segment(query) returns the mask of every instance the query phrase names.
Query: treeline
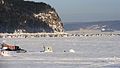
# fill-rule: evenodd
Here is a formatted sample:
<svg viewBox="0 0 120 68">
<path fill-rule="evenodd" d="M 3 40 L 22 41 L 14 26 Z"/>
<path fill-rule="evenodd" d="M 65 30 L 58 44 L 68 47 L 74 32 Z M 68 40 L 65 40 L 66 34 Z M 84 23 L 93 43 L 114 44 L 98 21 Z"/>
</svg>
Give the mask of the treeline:
<svg viewBox="0 0 120 68">
<path fill-rule="evenodd" d="M 20 29 L 24 32 L 25 29 L 25 32 L 44 32 L 42 31 L 47 32 L 53 32 L 52 28 L 50 27 L 49 26 L 46 22 L 42 21 L 39 20 L 34 17 L 33 14 L 46 13 L 50 12 L 48 11 L 52 11 L 56 12 L 54 8 L 53 8 L 48 4 L 41 2 L 38 3 L 30 1 L 18 0 L 0 0 L 1 2 L 4 1 L 4 3 L 0 3 L 0 33 L 13 33 L 17 30 Z M 60 17 L 56 17 L 58 18 Z M 61 19 L 57 19 L 59 20 Z"/>
</svg>

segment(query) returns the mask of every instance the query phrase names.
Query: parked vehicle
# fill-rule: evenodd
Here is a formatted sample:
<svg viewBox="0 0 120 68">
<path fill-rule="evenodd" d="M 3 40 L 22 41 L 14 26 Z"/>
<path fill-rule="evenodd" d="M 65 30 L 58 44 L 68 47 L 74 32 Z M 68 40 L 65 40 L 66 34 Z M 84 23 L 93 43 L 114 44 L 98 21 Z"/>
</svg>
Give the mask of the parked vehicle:
<svg viewBox="0 0 120 68">
<path fill-rule="evenodd" d="M 19 53 L 23 53 L 28 52 L 26 50 L 22 49 L 18 46 L 7 44 L 6 43 L 2 43 L 1 45 L 0 43 L 0 55 L 7 56 L 11 55 L 9 54 Z"/>
</svg>

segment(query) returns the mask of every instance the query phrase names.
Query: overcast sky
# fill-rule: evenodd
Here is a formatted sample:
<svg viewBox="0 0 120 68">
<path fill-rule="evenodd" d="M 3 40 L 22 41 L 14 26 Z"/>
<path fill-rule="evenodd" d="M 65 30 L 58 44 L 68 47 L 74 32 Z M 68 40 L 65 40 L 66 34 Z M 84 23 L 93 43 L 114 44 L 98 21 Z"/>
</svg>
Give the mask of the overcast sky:
<svg viewBox="0 0 120 68">
<path fill-rule="evenodd" d="M 120 20 L 120 0 L 33 0 L 31 1 L 44 2 L 51 5 L 51 6 L 55 8 L 61 18 L 63 22 L 84 22 L 99 21 L 114 20 Z"/>
</svg>

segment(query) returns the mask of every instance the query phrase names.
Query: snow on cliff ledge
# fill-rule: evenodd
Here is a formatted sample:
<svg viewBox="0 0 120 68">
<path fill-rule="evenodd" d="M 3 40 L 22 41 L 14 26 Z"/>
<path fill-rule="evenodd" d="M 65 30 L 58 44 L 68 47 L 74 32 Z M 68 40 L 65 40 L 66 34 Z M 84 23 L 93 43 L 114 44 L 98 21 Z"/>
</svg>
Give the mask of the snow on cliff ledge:
<svg viewBox="0 0 120 68">
<path fill-rule="evenodd" d="M 54 8 L 53 8 L 49 5 L 45 3 L 41 2 L 23 1 L 25 0 L 0 0 L 0 33 L 12 33 L 16 32 L 29 33 L 37 33 L 44 32 L 51 33 L 58 32 L 62 32 L 64 31 L 63 24 L 61 21 L 61 20 Z"/>
</svg>

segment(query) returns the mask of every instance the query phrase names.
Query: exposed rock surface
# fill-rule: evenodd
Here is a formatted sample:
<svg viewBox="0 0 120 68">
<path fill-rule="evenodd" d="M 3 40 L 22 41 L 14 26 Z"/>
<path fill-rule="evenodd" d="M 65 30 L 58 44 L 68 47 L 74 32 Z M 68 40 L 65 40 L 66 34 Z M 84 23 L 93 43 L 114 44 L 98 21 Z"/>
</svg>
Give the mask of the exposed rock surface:
<svg viewBox="0 0 120 68">
<path fill-rule="evenodd" d="M 54 8 L 53 8 L 49 5 L 45 3 L 41 2 L 38 3 L 29 1 L 19 0 L 0 0 L 0 33 L 12 33 L 17 32 L 30 33 L 45 32 L 63 32 L 64 28 L 63 27 L 63 23 L 61 23 L 61 20 Z"/>
</svg>

